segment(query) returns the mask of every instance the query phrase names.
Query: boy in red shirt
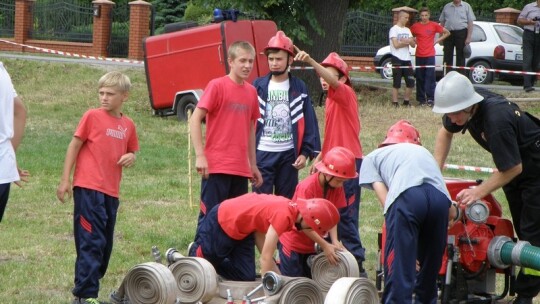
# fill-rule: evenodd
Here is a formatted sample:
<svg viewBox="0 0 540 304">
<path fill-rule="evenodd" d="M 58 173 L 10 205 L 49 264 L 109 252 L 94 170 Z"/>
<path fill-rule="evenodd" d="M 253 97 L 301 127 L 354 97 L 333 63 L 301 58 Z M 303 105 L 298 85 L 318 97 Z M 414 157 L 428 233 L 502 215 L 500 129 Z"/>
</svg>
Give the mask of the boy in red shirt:
<svg viewBox="0 0 540 304">
<path fill-rule="evenodd" d="M 430 10 L 426 7 L 420 8 L 420 21 L 412 25 L 410 29 L 412 34 L 416 39 L 417 49 L 416 47 L 416 66 L 434 66 L 432 67 L 423 67 L 415 69 L 416 85 L 416 98 L 421 106 L 428 106 L 432 107 L 434 102 L 434 93 L 436 84 L 435 71 L 435 49 L 434 45 L 441 42 L 449 36 L 450 32 L 445 28 L 439 24 L 429 20 L 430 16 Z M 435 40 L 436 33 L 441 34 L 439 38 Z"/>
<path fill-rule="evenodd" d="M 331 202 L 339 209 L 347 206 L 343 185 L 346 180 L 357 177 L 355 162 L 355 158 L 351 151 L 342 147 L 335 147 L 327 153 L 322 161 L 316 164 L 316 168 L 319 172 L 309 176 L 297 185 L 293 200 L 300 198 L 304 199 L 321 198 L 327 199 Z M 311 278 L 311 270 L 307 262 L 309 257 L 316 254 L 314 247 L 315 243 L 319 244 L 331 264 L 336 264 L 339 259 L 334 251 L 344 249 L 339 240 L 337 234 L 337 227 L 333 227 L 329 233 L 331 244 L 318 235 L 308 231 L 300 231 L 294 230 L 284 233 L 280 238 L 279 250 L 280 258 L 280 270 L 283 275 L 295 277 L 306 277 Z"/>
<path fill-rule="evenodd" d="M 255 50 L 249 42 L 243 41 L 237 41 L 230 45 L 228 51 L 228 63 L 230 70 L 228 75 L 211 80 L 207 86 L 190 120 L 190 132 L 196 156 L 196 170 L 202 176 L 200 209 L 197 230 L 204 218 L 205 214 L 222 201 L 244 194 L 248 192 L 248 179 L 252 179 L 254 187 L 259 187 L 262 183 L 262 178 L 256 163 L 255 140 L 255 127 L 257 121 L 260 117 L 257 90 L 247 80 L 253 67 L 255 56 Z M 206 120 L 206 133 L 204 146 L 203 146 L 202 123 Z M 194 239 L 198 238 L 197 231 Z"/>
<path fill-rule="evenodd" d="M 315 164 L 322 160 L 327 152 L 334 147 L 339 146 L 349 149 L 354 155 L 356 159 L 356 170 L 360 169 L 363 157 L 362 148 L 359 137 L 361 126 L 359 117 L 357 97 L 352 87 L 348 73 L 348 65 L 335 53 L 330 53 L 320 65 L 304 51 L 299 50 L 295 45 L 297 53 L 294 60 L 306 62 L 313 67 L 320 77 L 323 89 L 328 91 L 325 107 L 325 129 L 322 150 L 313 163 Z M 358 229 L 359 222 L 360 189 L 357 177 L 348 180 L 343 184 L 347 205 L 339 210 L 341 218 L 338 228 L 338 235 L 345 248 L 355 256 L 361 273 L 365 272 L 362 264 L 365 259 L 365 250 L 362 246 Z M 315 172 L 313 165 L 311 172 Z"/>
<path fill-rule="evenodd" d="M 118 72 L 110 72 L 99 78 L 99 91 L 100 108 L 88 110 L 81 119 L 67 151 L 61 181 L 57 189 L 57 198 L 64 204 L 66 193 L 74 198 L 74 233 L 77 256 L 75 266 L 75 286 L 72 291 L 75 298 L 72 304 L 93 303 L 101 303 L 97 300 L 99 289 L 99 280 L 105 275 L 113 247 L 114 230 L 119 203 L 119 190 L 123 167 L 129 168 L 135 163 L 135 152 L 140 150 L 134 122 L 121 112 L 122 105 L 128 99 L 131 83 L 127 76 Z M 73 182 L 73 191 L 70 176 L 74 165 Z"/>
<path fill-rule="evenodd" d="M 280 273 L 273 258 L 277 245 L 279 236 L 286 232 L 294 229 L 301 230 L 312 230 L 320 235 L 324 235 L 339 222 L 339 214 L 335 206 L 330 202 L 324 199 L 312 199 L 308 200 L 300 199 L 293 201 L 284 197 L 265 194 L 248 193 L 244 195 L 224 201 L 210 211 L 200 226 L 199 237 L 189 249 L 189 255 L 206 258 L 214 267 L 217 273 L 227 280 L 248 281 L 254 281 L 256 277 L 254 245 L 256 245 L 260 253 L 261 274 L 271 271 Z"/>
</svg>

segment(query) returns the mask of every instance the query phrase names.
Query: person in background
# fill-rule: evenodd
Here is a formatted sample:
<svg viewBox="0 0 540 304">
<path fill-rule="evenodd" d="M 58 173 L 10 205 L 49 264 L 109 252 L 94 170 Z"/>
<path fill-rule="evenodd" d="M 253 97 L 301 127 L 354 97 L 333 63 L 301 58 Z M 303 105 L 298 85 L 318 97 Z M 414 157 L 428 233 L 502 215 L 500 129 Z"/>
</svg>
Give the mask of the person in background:
<svg viewBox="0 0 540 304">
<path fill-rule="evenodd" d="M 335 52 L 330 53 L 320 64 L 307 53 L 295 47 L 297 53 L 294 60 L 307 63 L 312 66 L 320 77 L 322 88 L 328 92 L 325 104 L 325 129 L 322 150 L 313 162 L 310 173 L 315 173 L 317 163 L 323 160 L 326 154 L 334 147 L 345 147 L 355 155 L 356 170 L 360 169 L 363 156 L 362 147 L 359 136 L 361 131 L 360 114 L 358 110 L 358 101 L 350 80 L 348 67 L 345 61 Z M 359 225 L 360 190 L 357 176 L 344 182 L 344 187 L 347 206 L 339 209 L 341 218 L 338 228 L 338 236 L 346 249 L 353 254 L 357 261 L 361 273 L 365 272 L 363 265 L 365 258 L 365 250 L 362 245 L 358 229 Z"/>
<path fill-rule="evenodd" d="M 256 280 L 256 274 L 254 244 L 258 248 L 260 255 L 260 261 L 261 275 L 269 271 L 280 272 L 274 259 L 274 255 L 280 235 L 294 229 L 298 231 L 312 231 L 320 235 L 324 235 L 339 222 L 339 213 L 332 203 L 324 199 L 297 200 L 293 201 L 285 197 L 265 194 L 250 193 L 224 201 L 210 210 L 200 229 L 200 236 L 190 248 L 189 255 L 207 259 L 215 268 L 217 273 L 226 280 L 245 281 L 252 281 Z"/>
<path fill-rule="evenodd" d="M 426 7 L 422 7 L 419 12 L 420 16 L 420 21 L 413 24 L 410 29 L 412 34 L 416 39 L 417 46 L 415 56 L 416 60 L 415 62 L 416 66 L 431 66 L 429 67 L 418 67 L 415 70 L 416 84 L 416 98 L 420 106 L 433 106 L 434 94 L 436 84 L 435 71 L 435 56 L 436 54 L 434 45 L 443 42 L 451 33 L 439 24 L 430 20 L 430 10 Z M 437 33 L 439 37 L 435 39 Z"/>
<path fill-rule="evenodd" d="M 454 134 L 469 132 L 475 141 L 492 155 L 497 171 L 476 187 L 462 190 L 455 197 L 460 204 L 469 204 L 486 196 L 502 187 L 508 202 L 514 228 L 519 239 L 528 242 L 534 246 L 540 246 L 540 230 L 537 225 L 540 221 L 540 120 L 526 112 L 522 111 L 519 107 L 502 96 L 480 88 L 475 89 L 467 77 L 452 71 L 440 80 L 436 86 L 434 112 L 443 114 L 441 127 L 436 136 L 434 156 L 442 170 L 445 161 L 449 153 Z M 518 296 L 513 303 L 530 304 L 540 291 L 540 271 L 522 267 L 516 279 L 515 290 Z"/>
<path fill-rule="evenodd" d="M 540 63 L 540 0 L 537 0 L 524 6 L 518 17 L 517 22 L 518 25 L 523 26 L 523 40 L 522 38 L 523 46 L 523 70 L 527 72 L 538 72 Z M 524 83 L 524 89 L 527 93 L 535 90 L 534 86 L 538 75 L 523 75 Z"/>
<path fill-rule="evenodd" d="M 22 140 L 26 123 L 26 109 L 22 101 L 15 91 L 11 78 L 4 66 L 0 61 L 0 169 L 0 223 L 6 208 L 9 196 L 11 185 L 12 182 L 21 188 L 22 182 L 26 182 L 29 175 L 28 171 L 19 169 L 16 158 L 16 151 Z"/>
<path fill-rule="evenodd" d="M 224 200 L 248 193 L 248 179 L 251 179 L 254 187 L 262 186 L 262 178 L 256 164 L 255 141 L 255 128 L 256 122 L 260 117 L 257 93 L 255 89 L 247 80 L 253 68 L 255 57 L 255 50 L 249 42 L 243 41 L 236 41 L 229 46 L 228 53 L 229 74 L 212 80 L 208 84 L 189 121 L 191 137 L 196 156 L 196 171 L 202 176 L 200 210 L 195 241 L 198 237 L 198 228 L 203 220 L 206 213 Z M 203 147 L 203 121 L 206 121 L 206 130 L 205 143 Z"/>
<path fill-rule="evenodd" d="M 407 121 L 401 120 L 389 128 L 386 137 L 379 147 L 365 157 L 360 172 L 360 185 L 374 191 L 383 209 L 386 229 L 384 255 L 384 287 L 382 303 L 437 303 L 437 279 L 446 244 L 449 216 L 455 217 L 458 208 L 453 206 L 443 178 L 437 163 L 429 151 L 421 146 L 420 135 L 417 129 Z M 452 216 L 449 209 L 453 209 Z"/>
<path fill-rule="evenodd" d="M 448 3 L 444 6 L 439 19 L 441 25 L 451 32 L 450 38 L 444 40 L 443 55 L 443 63 L 449 66 L 453 66 L 454 58 L 454 48 L 456 61 L 454 65 L 461 67 L 465 67 L 465 59 L 464 50 L 465 46 L 470 44 L 473 30 L 473 21 L 476 20 L 472 7 L 468 3 L 461 0 L 453 0 L 452 2 Z M 458 69 L 459 73 L 466 74 L 466 69 Z"/>
<path fill-rule="evenodd" d="M 67 149 L 61 180 L 56 193 L 59 200 L 64 204 L 66 194 L 74 197 L 74 212 L 73 216 L 76 253 L 74 288 L 72 292 L 75 297 L 72 304 L 98 304 L 99 280 L 104 277 L 108 267 L 113 247 L 114 232 L 119 205 L 119 191 L 123 168 L 133 167 L 136 159 L 135 152 L 140 150 L 135 125 L 131 119 L 122 113 L 122 105 L 127 101 L 131 84 L 130 79 L 122 73 L 112 71 L 99 78 L 98 89 L 100 108 L 88 110 L 83 116 Z M 69 179 L 73 170 L 73 182 Z"/>
<path fill-rule="evenodd" d="M 390 46 L 392 57 L 392 73 L 393 77 L 392 100 L 392 105 L 395 107 L 399 107 L 398 96 L 398 92 L 401 87 L 401 82 L 403 76 L 406 84 L 403 106 L 410 106 L 410 99 L 412 94 L 412 90 L 415 86 L 414 73 L 412 69 L 411 58 L 409 50 L 409 47 L 416 47 L 416 42 L 410 29 L 406 26 L 409 20 L 409 14 L 405 11 L 399 11 L 397 23 L 390 29 L 389 34 Z"/>
<path fill-rule="evenodd" d="M 267 57 L 270 73 L 263 77 L 257 78 L 253 84 L 257 90 L 259 98 L 259 110 L 262 116 L 258 120 L 256 132 L 256 153 L 257 165 L 263 179 L 263 185 L 253 188 L 254 192 L 280 195 L 292 199 L 297 184 L 299 170 L 305 167 L 308 160 L 315 158 L 320 151 L 320 138 L 317 119 L 305 82 L 291 75 L 289 68 L 294 59 L 293 41 L 280 30 L 269 41 L 267 46 L 264 50 Z"/>
</svg>

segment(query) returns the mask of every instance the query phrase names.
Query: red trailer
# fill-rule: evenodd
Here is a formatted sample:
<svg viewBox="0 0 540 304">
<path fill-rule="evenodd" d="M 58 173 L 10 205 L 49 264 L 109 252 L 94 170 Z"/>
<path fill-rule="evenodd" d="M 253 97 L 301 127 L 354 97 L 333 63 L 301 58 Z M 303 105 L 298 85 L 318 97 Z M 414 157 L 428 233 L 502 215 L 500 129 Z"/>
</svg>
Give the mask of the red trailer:
<svg viewBox="0 0 540 304">
<path fill-rule="evenodd" d="M 227 59 L 227 49 L 234 41 L 243 40 L 250 42 L 256 48 L 256 57 L 254 67 L 249 79 L 250 81 L 269 72 L 267 61 L 263 51 L 269 40 L 277 31 L 277 26 L 273 21 L 265 20 L 246 20 L 230 21 L 188 28 L 180 31 L 153 36 L 146 38 L 143 43 L 145 68 L 149 93 L 150 104 L 156 115 L 164 116 L 177 115 L 179 120 L 186 120 L 188 111 L 194 109 L 205 87 L 210 80 L 227 74 L 229 70 Z"/>
</svg>

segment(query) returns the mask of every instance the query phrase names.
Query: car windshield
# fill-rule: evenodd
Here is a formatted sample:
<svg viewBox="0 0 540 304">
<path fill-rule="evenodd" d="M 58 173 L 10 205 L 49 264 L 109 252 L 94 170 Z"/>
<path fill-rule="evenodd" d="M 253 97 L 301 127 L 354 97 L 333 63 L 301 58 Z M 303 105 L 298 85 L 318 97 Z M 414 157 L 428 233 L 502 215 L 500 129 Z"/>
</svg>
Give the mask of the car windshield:
<svg viewBox="0 0 540 304">
<path fill-rule="evenodd" d="M 499 25 L 494 26 L 494 27 L 501 41 L 508 44 L 514 44 L 521 45 L 522 43 L 522 34 L 523 30 L 518 27 Z"/>
</svg>

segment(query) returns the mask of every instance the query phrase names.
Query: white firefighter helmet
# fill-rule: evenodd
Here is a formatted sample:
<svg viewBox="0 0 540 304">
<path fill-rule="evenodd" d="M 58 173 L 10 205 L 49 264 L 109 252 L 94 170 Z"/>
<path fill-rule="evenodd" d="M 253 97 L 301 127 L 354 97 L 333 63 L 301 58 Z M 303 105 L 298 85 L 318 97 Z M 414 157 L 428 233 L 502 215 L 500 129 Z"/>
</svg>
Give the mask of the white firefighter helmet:
<svg viewBox="0 0 540 304">
<path fill-rule="evenodd" d="M 469 107 L 483 100 L 482 96 L 476 93 L 472 84 L 467 77 L 455 71 L 451 71 L 437 83 L 435 91 L 435 96 L 433 112 L 445 114 L 460 111 Z"/>
</svg>

